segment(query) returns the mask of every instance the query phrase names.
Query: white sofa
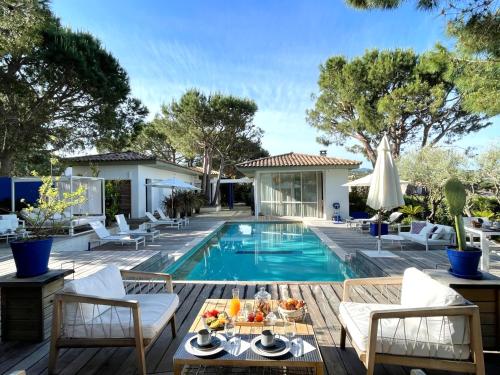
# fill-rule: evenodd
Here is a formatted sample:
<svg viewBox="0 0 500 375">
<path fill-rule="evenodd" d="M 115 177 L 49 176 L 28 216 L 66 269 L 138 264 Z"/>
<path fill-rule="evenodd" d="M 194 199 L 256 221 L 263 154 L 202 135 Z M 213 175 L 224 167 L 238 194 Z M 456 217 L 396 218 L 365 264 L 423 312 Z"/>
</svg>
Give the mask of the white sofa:
<svg viewBox="0 0 500 375">
<path fill-rule="evenodd" d="M 70 347 L 136 346 L 138 361 L 139 374 L 146 374 L 145 351 L 169 322 L 172 326 L 172 335 L 175 336 L 175 313 L 179 303 L 179 298 L 173 291 L 170 275 L 165 274 L 129 271 L 120 271 L 115 265 L 110 265 L 89 276 L 71 281 L 64 286 L 62 293 L 57 294 L 54 299 L 54 309 L 49 366 L 49 373 L 54 373 L 59 347 Z M 140 290 L 140 295 L 130 292 Z M 158 291 L 162 285 L 164 290 L 158 293 Z M 149 295 L 148 291 L 154 291 Z"/>
<path fill-rule="evenodd" d="M 418 222 L 412 222 L 411 226 L 410 231 L 406 232 L 401 230 L 402 226 L 398 224 L 398 235 L 408 241 L 418 243 L 425 246 L 427 252 L 430 246 L 440 246 L 442 247 L 453 244 L 455 239 L 455 232 L 453 228 L 449 226 L 427 222 L 424 228 L 418 233 L 412 233 L 412 229 L 415 223 L 420 223 Z M 432 233 L 433 227 L 437 227 L 436 231 Z"/>
<path fill-rule="evenodd" d="M 471 304 L 451 288 L 441 284 L 415 268 L 410 268 L 404 271 L 404 277 L 357 279 L 346 280 L 344 284 L 344 295 L 339 307 L 340 319 L 342 324 L 341 341 L 341 348 L 345 348 L 345 338 L 348 333 L 354 348 L 367 368 L 367 373 L 372 375 L 375 363 L 383 363 L 484 374 L 484 365 L 478 307 Z M 353 286 L 365 286 L 384 285 L 401 285 L 401 292 L 399 304 L 385 304 L 350 302 L 350 291 Z"/>
</svg>

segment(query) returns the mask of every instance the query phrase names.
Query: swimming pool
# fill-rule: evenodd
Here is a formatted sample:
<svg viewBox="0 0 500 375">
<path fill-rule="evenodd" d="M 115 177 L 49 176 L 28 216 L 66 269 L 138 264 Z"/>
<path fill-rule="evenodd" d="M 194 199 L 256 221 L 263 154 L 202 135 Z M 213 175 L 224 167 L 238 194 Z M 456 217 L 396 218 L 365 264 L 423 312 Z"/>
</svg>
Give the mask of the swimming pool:
<svg viewBox="0 0 500 375">
<path fill-rule="evenodd" d="M 355 273 L 309 229 L 301 223 L 229 223 L 222 226 L 207 242 L 184 255 L 175 263 L 167 268 L 165 272 L 172 274 L 175 280 L 212 280 L 245 281 L 342 281 L 348 278 L 356 277 Z"/>
</svg>

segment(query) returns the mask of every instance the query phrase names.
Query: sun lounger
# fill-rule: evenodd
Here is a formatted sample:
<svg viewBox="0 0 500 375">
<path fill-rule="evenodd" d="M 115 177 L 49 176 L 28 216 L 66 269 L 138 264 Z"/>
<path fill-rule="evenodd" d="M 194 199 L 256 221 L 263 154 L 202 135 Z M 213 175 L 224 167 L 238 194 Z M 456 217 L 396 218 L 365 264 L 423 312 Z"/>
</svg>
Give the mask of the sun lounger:
<svg viewBox="0 0 500 375">
<path fill-rule="evenodd" d="M 119 226 L 119 234 L 137 235 L 139 236 L 150 237 L 153 243 L 155 239 L 160 237 L 160 231 L 152 229 L 144 230 L 146 229 L 137 229 L 131 230 L 123 214 L 115 215 L 115 217 Z"/>
<path fill-rule="evenodd" d="M 122 245 L 128 243 L 134 243 L 137 251 L 139 244 L 145 245 L 145 236 L 133 236 L 129 234 L 119 234 L 113 235 L 106 229 L 102 223 L 98 221 L 94 221 L 89 223 L 94 231 L 97 235 L 100 238 L 91 242 L 97 242 L 99 245 L 105 243 L 121 243 Z"/>
<path fill-rule="evenodd" d="M 172 219 L 166 220 L 160 220 L 155 217 L 152 213 L 148 212 L 146 212 L 146 217 L 151 221 L 147 224 L 154 227 L 160 225 L 164 225 L 172 227 L 176 227 L 180 230 L 181 223 L 178 221 L 170 220 Z"/>
<path fill-rule="evenodd" d="M 181 224 L 185 226 L 189 224 L 189 219 L 187 216 L 183 218 L 174 219 L 170 218 L 167 216 L 165 214 L 159 207 L 157 210 L 157 212 L 162 220 L 172 220 L 177 222 L 177 221 L 181 222 Z"/>
</svg>

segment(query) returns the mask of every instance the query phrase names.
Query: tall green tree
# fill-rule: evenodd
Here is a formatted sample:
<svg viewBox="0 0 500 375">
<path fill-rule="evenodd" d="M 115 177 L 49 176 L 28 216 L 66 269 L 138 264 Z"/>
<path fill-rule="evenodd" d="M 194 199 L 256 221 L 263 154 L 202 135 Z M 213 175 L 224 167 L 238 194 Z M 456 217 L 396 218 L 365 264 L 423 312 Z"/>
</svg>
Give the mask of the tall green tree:
<svg viewBox="0 0 500 375">
<path fill-rule="evenodd" d="M 354 140 L 358 143 L 349 150 L 356 152 L 362 152 L 374 165 L 376 158 L 376 147 L 385 132 L 391 140 L 393 156 L 397 158 L 405 145 L 418 143 L 421 147 L 436 145 L 440 142 L 449 142 L 490 125 L 483 116 L 464 110 L 462 98 L 448 72 L 450 63 L 448 52 L 439 46 L 434 50 L 420 56 L 411 50 L 398 49 L 390 51 L 369 50 L 362 56 L 349 61 L 341 56 L 330 57 L 320 68 L 319 84 L 319 94 L 316 98 L 315 107 L 306 113 L 309 124 L 324 133 L 318 140 L 322 143 L 342 145 L 348 139 Z"/>
<path fill-rule="evenodd" d="M 463 96 L 463 103 L 467 109 L 492 115 L 500 113 L 500 48 L 500 11 L 497 0 L 414 0 L 418 9 L 439 13 L 447 22 L 448 34 L 457 40 L 457 48 L 452 57 L 452 63 L 449 70 Z M 405 0 L 346 0 L 348 4 L 360 9 L 390 9 L 399 7 Z"/>
<path fill-rule="evenodd" d="M 94 146 L 100 149 L 120 149 L 125 146 L 140 127 L 148 110 L 137 100 L 131 97 L 128 76 L 115 58 L 102 47 L 99 41 L 89 34 L 81 32 L 75 32 L 61 26 L 56 18 L 43 6 L 29 8 L 33 15 L 44 19 L 43 28 L 21 28 L 23 33 L 35 32 L 33 37 L 20 37 L 17 42 L 26 44 L 24 48 L 11 46 L 0 55 L 0 175 L 12 174 L 16 158 L 20 155 L 43 153 Z M 17 27 L 10 34 L 17 35 Z M 25 22 L 31 22 L 29 16 Z"/>
<path fill-rule="evenodd" d="M 258 141 L 262 135 L 262 131 L 253 122 L 254 116 L 257 110 L 257 106 L 252 100 L 219 94 L 206 95 L 194 89 L 186 92 L 180 99 L 162 107 L 162 114 L 155 119 L 156 123 L 161 124 L 173 147 L 186 157 L 202 156 L 203 172 L 203 180 L 202 187 L 207 198 L 212 205 L 218 203 L 220 178 L 224 173 L 230 150 L 244 140 Z M 219 178 L 214 199 L 209 196 L 209 186 L 215 158 L 217 158 L 219 166 Z"/>
</svg>

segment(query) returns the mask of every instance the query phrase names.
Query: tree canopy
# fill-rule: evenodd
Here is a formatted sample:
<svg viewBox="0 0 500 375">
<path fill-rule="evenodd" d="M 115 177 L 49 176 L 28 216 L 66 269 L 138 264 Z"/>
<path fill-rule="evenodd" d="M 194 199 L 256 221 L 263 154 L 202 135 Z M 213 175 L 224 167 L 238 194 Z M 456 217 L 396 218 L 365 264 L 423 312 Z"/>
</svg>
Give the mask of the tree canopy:
<svg viewBox="0 0 500 375">
<path fill-rule="evenodd" d="M 497 0 L 414 0 L 418 9 L 438 12 L 446 18 L 448 26 L 448 34 L 457 39 L 457 51 L 452 57 L 453 65 L 451 65 L 458 89 L 462 92 L 464 105 L 467 109 L 492 115 L 500 114 L 500 82 L 498 78 L 500 74 L 500 11 Z M 399 7 L 405 0 L 346 0 L 348 4 L 361 9 L 390 9 Z"/>
<path fill-rule="evenodd" d="M 131 97 L 128 76 L 115 58 L 103 48 L 98 40 L 88 33 L 76 32 L 61 26 L 58 21 L 43 5 L 33 1 L 33 6 L 27 9 L 34 17 L 20 17 L 19 22 L 29 22 L 33 19 L 43 19 L 42 28 L 19 27 L 10 23 L 0 25 L 2 35 L 21 35 L 17 40 L 18 45 L 12 45 L 0 55 L 0 154 L 0 174 L 12 174 L 17 156 L 36 153 L 94 146 L 100 149 L 121 149 L 139 129 L 147 109 L 136 99 Z"/>
<path fill-rule="evenodd" d="M 193 89 L 187 91 L 179 100 L 163 106 L 161 115 L 157 116 L 153 122 L 154 129 L 159 129 L 168 139 L 171 146 L 185 157 L 189 159 L 201 156 L 204 174 L 202 187 L 210 203 L 215 204 L 218 198 L 219 182 L 214 196 L 210 197 L 208 187 L 215 160 L 219 168 L 219 179 L 225 173 L 228 162 L 237 162 L 239 158 L 244 157 L 248 154 L 259 152 L 262 130 L 253 123 L 254 116 L 257 110 L 257 105 L 251 100 L 218 93 L 206 95 L 197 90 Z"/>
<path fill-rule="evenodd" d="M 342 56 L 330 57 L 320 68 L 319 91 L 314 108 L 306 112 L 309 124 L 324 133 L 318 140 L 324 144 L 334 143 L 342 146 L 347 139 L 352 139 L 358 142 L 350 151 L 361 152 L 374 164 L 376 159 L 376 147 L 385 132 L 392 142 L 392 155 L 397 158 L 406 144 L 418 144 L 423 147 L 441 142 L 451 142 L 469 133 L 477 131 L 489 125 L 484 116 L 469 112 L 463 106 L 463 98 L 457 90 L 449 71 L 450 63 L 448 51 L 439 46 L 434 50 L 420 56 L 411 50 L 398 49 L 390 51 L 369 50 L 363 56 L 348 60 Z"/>
</svg>

